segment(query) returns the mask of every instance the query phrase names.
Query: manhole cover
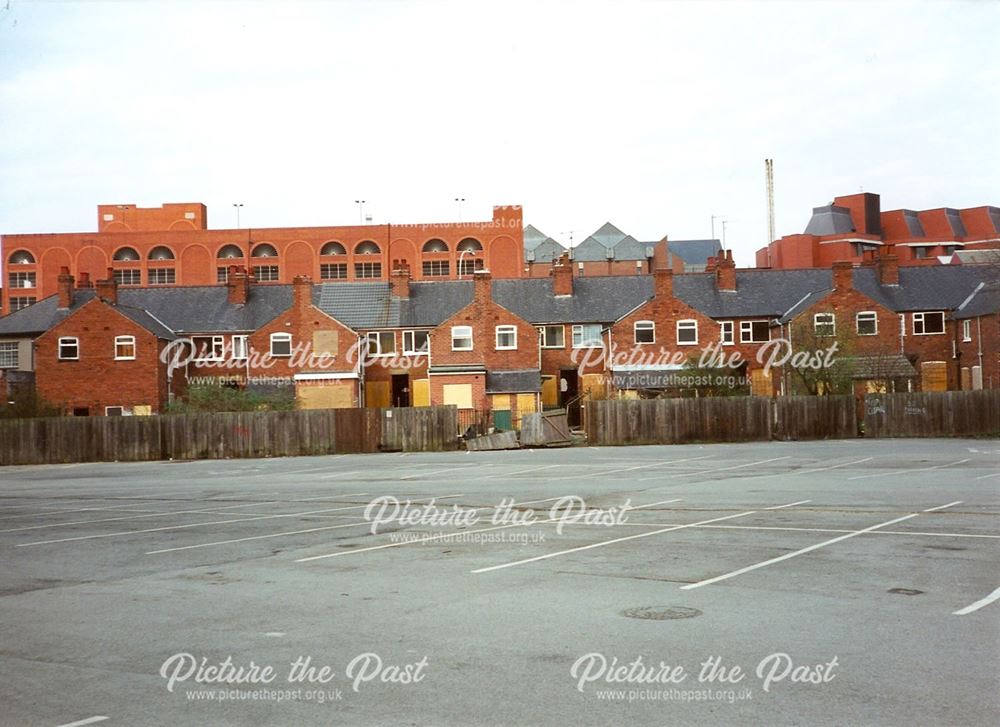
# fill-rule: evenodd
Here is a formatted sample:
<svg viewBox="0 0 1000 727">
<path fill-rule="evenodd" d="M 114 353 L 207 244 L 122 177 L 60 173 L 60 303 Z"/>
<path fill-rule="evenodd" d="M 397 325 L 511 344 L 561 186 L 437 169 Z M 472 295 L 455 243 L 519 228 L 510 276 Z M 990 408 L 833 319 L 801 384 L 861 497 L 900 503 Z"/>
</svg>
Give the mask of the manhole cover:
<svg viewBox="0 0 1000 727">
<path fill-rule="evenodd" d="M 920 590 L 904 588 L 893 588 L 888 590 L 888 593 L 892 594 L 912 596 L 923 594 L 924 592 Z"/>
<path fill-rule="evenodd" d="M 621 612 L 621 615 L 630 618 L 649 620 L 670 620 L 692 618 L 703 614 L 700 610 L 688 607 L 672 606 L 648 606 L 627 609 Z"/>
</svg>

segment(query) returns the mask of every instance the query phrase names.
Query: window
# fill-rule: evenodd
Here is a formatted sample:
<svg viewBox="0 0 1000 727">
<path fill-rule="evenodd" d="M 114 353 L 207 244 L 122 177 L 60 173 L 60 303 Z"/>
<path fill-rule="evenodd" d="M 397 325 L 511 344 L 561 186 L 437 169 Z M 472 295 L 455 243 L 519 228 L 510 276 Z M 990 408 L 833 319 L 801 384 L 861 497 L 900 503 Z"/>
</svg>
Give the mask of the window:
<svg viewBox="0 0 1000 727">
<path fill-rule="evenodd" d="M 475 252 L 484 250 L 482 244 L 477 239 L 469 237 L 471 238 L 465 238 L 459 242 L 456 248 L 458 252 Z"/>
<path fill-rule="evenodd" d="M 259 265 L 257 266 L 253 266 L 252 270 L 255 280 L 259 282 L 279 282 L 279 265 Z"/>
<path fill-rule="evenodd" d="M 172 251 L 168 248 L 164 246 L 157 246 L 151 250 L 148 256 L 148 260 L 174 260 L 175 257 Z"/>
<path fill-rule="evenodd" d="M 971 329 L 971 319 L 967 319 L 962 321 L 963 341 L 965 342 L 969 342 L 972 340 Z"/>
<path fill-rule="evenodd" d="M 141 271 L 137 269 L 114 270 L 114 279 L 117 284 L 123 286 L 137 286 L 141 285 Z"/>
<path fill-rule="evenodd" d="M 367 332 L 368 355 L 377 356 L 391 355 L 395 353 L 395 336 L 393 331 L 383 331 L 379 332 Z"/>
<path fill-rule="evenodd" d="M 20 296 L 18 297 L 11 297 L 9 300 L 10 306 L 10 310 L 12 313 L 36 303 L 36 298 L 31 296 Z"/>
<path fill-rule="evenodd" d="M 913 333 L 916 335 L 925 335 L 940 334 L 944 333 L 944 316 L 943 312 L 916 312 L 912 314 L 913 318 Z"/>
<path fill-rule="evenodd" d="M 347 279 L 347 263 L 321 263 L 320 268 L 320 278 L 324 280 Z"/>
<path fill-rule="evenodd" d="M 291 356 L 292 337 L 290 333 L 279 332 L 270 334 L 270 355 L 274 357 L 287 357 Z"/>
<path fill-rule="evenodd" d="M 175 284 L 175 270 L 172 268 L 150 268 L 148 271 L 148 281 L 150 285 L 171 284 Z"/>
<path fill-rule="evenodd" d="M 950 256 L 954 255 L 956 248 L 955 246 L 944 246 L 942 249 L 942 255 L 951 257 Z"/>
<path fill-rule="evenodd" d="M 224 359 L 224 336 L 196 336 L 191 339 L 195 347 L 194 356 L 194 362 L 211 361 L 218 361 Z"/>
<path fill-rule="evenodd" d="M 19 250 L 11 254 L 9 258 L 9 263 L 14 265 L 25 264 L 35 264 L 35 259 L 31 253 L 25 250 Z"/>
<path fill-rule="evenodd" d="M 857 313 L 856 318 L 856 326 L 857 334 L 866 336 L 873 335 L 877 335 L 877 316 L 876 312 L 866 311 Z"/>
<path fill-rule="evenodd" d="M 926 259 L 928 256 L 928 248 L 924 247 L 914 247 L 912 248 L 913 254 L 914 259 Z"/>
<path fill-rule="evenodd" d="M 232 358 L 236 360 L 245 360 L 248 356 L 248 336 L 244 334 L 240 335 L 232 335 Z"/>
<path fill-rule="evenodd" d="M 241 248 L 236 245 L 229 244 L 224 246 L 218 251 L 217 256 L 218 259 L 236 259 L 243 258 L 243 252 Z"/>
<path fill-rule="evenodd" d="M 251 252 L 251 257 L 258 258 L 273 257 L 277 257 L 277 251 L 271 244 L 263 243 L 254 247 Z"/>
<path fill-rule="evenodd" d="M 124 416 L 124 407 L 120 406 L 105 406 L 105 416 Z"/>
<path fill-rule="evenodd" d="M 448 252 L 448 246 L 443 240 L 435 238 L 427 241 L 422 248 L 422 253 L 443 253 Z"/>
<path fill-rule="evenodd" d="M 342 255 L 346 255 L 346 249 L 341 243 L 334 241 L 330 241 L 323 245 L 320 252 L 320 256 Z"/>
<path fill-rule="evenodd" d="M 62 337 L 58 339 L 58 360 L 79 360 L 79 342 L 78 338 L 72 337 Z"/>
<path fill-rule="evenodd" d="M 758 343 L 770 341 L 770 326 L 767 320 L 740 321 L 740 337 L 741 343 Z"/>
<path fill-rule="evenodd" d="M 117 336 L 115 339 L 115 360 L 134 360 L 136 357 L 136 341 L 134 336 Z"/>
<path fill-rule="evenodd" d="M 113 258 L 114 261 L 125 262 L 136 262 L 140 260 L 140 255 L 134 248 L 128 247 L 124 247 L 119 249 L 114 253 Z"/>
<path fill-rule="evenodd" d="M 422 264 L 422 268 L 423 276 L 427 277 L 440 276 L 448 276 L 450 273 L 450 263 L 446 260 L 433 260 L 431 261 L 424 261 Z"/>
<path fill-rule="evenodd" d="M 818 313 L 814 315 L 814 331 L 816 336 L 824 337 L 835 335 L 835 315 L 832 313 Z"/>
<path fill-rule="evenodd" d="M 468 326 L 455 326 L 451 328 L 452 350 L 459 351 L 464 351 L 473 350 L 473 337 L 472 328 Z"/>
<path fill-rule="evenodd" d="M 459 263 L 458 272 L 459 276 L 471 276 L 475 271 L 484 269 L 484 264 L 483 260 L 471 258 L 460 259 Z"/>
<path fill-rule="evenodd" d="M 221 267 L 217 267 L 217 283 L 228 283 L 228 267 L 224 266 L 219 266 Z"/>
<path fill-rule="evenodd" d="M 679 320 L 676 325 L 677 343 L 680 345 L 694 345 L 698 343 L 698 325 L 696 320 Z"/>
<path fill-rule="evenodd" d="M 496 350 L 512 350 L 517 348 L 517 328 L 513 325 L 500 325 L 495 327 Z"/>
<path fill-rule="evenodd" d="M 564 325 L 551 325 L 539 327 L 540 341 L 541 348 L 564 348 Z"/>
<path fill-rule="evenodd" d="M 720 324 L 720 342 L 725 345 L 730 345 L 734 344 L 734 321 L 722 321 Z"/>
<path fill-rule="evenodd" d="M 9 288 L 36 288 L 36 273 L 32 272 L 11 272 L 9 275 Z"/>
<path fill-rule="evenodd" d="M 354 252 L 355 255 L 373 255 L 380 254 L 380 249 L 376 243 L 372 241 L 363 241 L 356 246 Z"/>
<path fill-rule="evenodd" d="M 602 330 L 600 324 L 583 324 L 572 326 L 572 344 L 573 348 L 589 347 L 602 347 Z"/>
<path fill-rule="evenodd" d="M 634 325 L 634 342 L 637 344 L 650 344 L 655 342 L 655 324 L 651 321 L 637 321 Z"/>
<path fill-rule="evenodd" d="M 0 342 L 0 368 L 18 368 L 19 344 L 15 341 Z"/>
<path fill-rule="evenodd" d="M 404 353 L 409 354 L 416 354 L 427 353 L 429 350 L 429 335 L 427 331 L 403 331 L 403 343 Z"/>
<path fill-rule="evenodd" d="M 355 263 L 355 277 L 361 279 L 376 279 L 382 277 L 381 267 L 381 263 L 377 262 L 365 262 L 363 263 Z"/>
</svg>

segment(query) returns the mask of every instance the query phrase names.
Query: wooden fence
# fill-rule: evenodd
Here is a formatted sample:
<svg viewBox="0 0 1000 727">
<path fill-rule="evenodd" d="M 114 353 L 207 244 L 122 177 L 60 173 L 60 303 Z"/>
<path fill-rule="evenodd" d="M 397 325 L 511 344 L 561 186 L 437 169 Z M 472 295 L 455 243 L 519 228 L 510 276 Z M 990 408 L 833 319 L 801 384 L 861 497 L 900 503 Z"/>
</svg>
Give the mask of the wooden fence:
<svg viewBox="0 0 1000 727">
<path fill-rule="evenodd" d="M 139 461 L 177 459 L 214 459 L 314 455 L 384 451 L 435 451 L 458 448 L 456 414 L 454 406 L 404 409 L 338 409 L 274 412 L 236 412 L 212 414 L 118 417 L 77 417 L 0 420 L 0 465 L 64 463 L 94 461 Z"/>
<path fill-rule="evenodd" d="M 763 441 L 775 438 L 790 439 L 848 438 L 857 436 L 855 402 L 851 396 L 825 397 L 787 397 L 776 399 L 760 397 L 731 397 L 713 398 L 591 401 L 586 404 L 588 443 L 603 445 L 658 444 L 701 442 Z"/>
<path fill-rule="evenodd" d="M 866 437 L 909 437 L 1000 436 L 1000 388 L 990 390 L 866 395 L 864 415 L 864 432 Z"/>
</svg>

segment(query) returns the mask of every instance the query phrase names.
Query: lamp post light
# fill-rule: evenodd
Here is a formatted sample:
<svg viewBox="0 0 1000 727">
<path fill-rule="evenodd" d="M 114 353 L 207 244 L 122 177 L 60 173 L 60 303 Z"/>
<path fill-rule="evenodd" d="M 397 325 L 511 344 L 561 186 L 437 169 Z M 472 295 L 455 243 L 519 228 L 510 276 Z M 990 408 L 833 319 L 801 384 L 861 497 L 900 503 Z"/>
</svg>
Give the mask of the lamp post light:
<svg viewBox="0 0 1000 727">
<path fill-rule="evenodd" d="M 462 220 L 462 204 L 465 200 L 465 198 L 458 197 L 453 199 L 458 205 L 458 221 L 461 222 Z"/>
<path fill-rule="evenodd" d="M 354 201 L 359 207 L 359 224 L 364 224 L 363 211 L 363 207 L 367 200 L 362 199 L 358 199 Z"/>
<path fill-rule="evenodd" d="M 459 257 L 457 275 L 457 279 L 461 279 L 463 273 L 462 270 L 463 270 L 462 266 L 463 260 L 466 254 L 469 254 L 474 260 L 475 258 L 476 250 L 462 250 Z"/>
<path fill-rule="evenodd" d="M 236 228 L 240 230 L 240 214 L 241 208 L 245 205 L 242 203 L 233 203 L 233 207 L 235 208 L 236 216 Z"/>
</svg>

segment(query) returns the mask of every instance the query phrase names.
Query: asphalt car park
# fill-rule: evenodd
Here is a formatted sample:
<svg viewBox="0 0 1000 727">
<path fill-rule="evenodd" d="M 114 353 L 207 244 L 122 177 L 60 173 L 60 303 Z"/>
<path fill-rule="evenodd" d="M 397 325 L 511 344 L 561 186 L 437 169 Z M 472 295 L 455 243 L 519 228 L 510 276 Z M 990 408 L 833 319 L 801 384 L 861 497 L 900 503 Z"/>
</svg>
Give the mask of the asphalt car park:
<svg viewBox="0 0 1000 727">
<path fill-rule="evenodd" d="M 261 460 L 88 464 L 6 468 L 0 472 L 0 613 L 3 629 L 0 725 L 250 725 L 375 724 L 425 725 L 674 724 L 984 724 L 1000 710 L 996 656 L 1000 649 L 1000 444 L 994 440 L 882 440 L 365 455 Z"/>
</svg>

